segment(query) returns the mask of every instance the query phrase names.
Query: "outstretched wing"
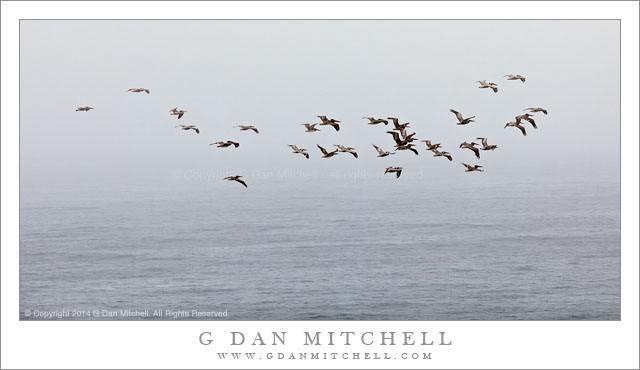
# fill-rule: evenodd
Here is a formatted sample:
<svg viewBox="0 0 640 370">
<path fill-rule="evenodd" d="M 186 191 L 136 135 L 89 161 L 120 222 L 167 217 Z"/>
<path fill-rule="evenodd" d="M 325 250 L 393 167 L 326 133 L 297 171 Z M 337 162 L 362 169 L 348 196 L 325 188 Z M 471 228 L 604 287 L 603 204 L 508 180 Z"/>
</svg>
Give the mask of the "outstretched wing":
<svg viewBox="0 0 640 370">
<path fill-rule="evenodd" d="M 327 155 L 328 153 L 326 149 L 317 144 L 317 146 L 321 151 L 324 155 Z"/>
<path fill-rule="evenodd" d="M 373 145 L 373 146 L 381 156 L 382 155 L 384 154 L 384 151 L 380 148 L 374 144 Z"/>
<path fill-rule="evenodd" d="M 519 125 L 515 126 L 518 127 L 522 132 L 524 137 L 525 136 L 527 135 L 524 126 Z"/>
<path fill-rule="evenodd" d="M 461 114 L 459 114 L 461 113 L 455 110 L 451 109 L 450 108 L 450 112 L 454 113 L 458 120 L 461 122 L 463 121 L 463 118 Z"/>
<path fill-rule="evenodd" d="M 480 159 L 480 156 L 479 149 L 474 147 L 469 147 L 469 149 L 471 149 L 475 154 L 478 159 Z"/>
<path fill-rule="evenodd" d="M 395 142 L 399 145 L 401 145 L 402 141 L 398 133 L 394 131 L 388 131 L 386 132 L 392 135 Z"/>
</svg>

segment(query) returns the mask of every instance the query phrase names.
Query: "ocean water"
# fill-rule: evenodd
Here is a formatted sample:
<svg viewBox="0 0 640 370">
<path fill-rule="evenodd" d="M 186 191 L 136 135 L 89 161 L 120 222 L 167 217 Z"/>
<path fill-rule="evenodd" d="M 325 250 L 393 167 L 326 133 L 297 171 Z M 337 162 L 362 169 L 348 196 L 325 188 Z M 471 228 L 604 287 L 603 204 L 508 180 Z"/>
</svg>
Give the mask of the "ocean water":
<svg viewBox="0 0 640 370">
<path fill-rule="evenodd" d="M 248 190 L 239 184 L 220 181 L 183 182 L 176 186 L 89 187 L 71 190 L 22 187 L 20 205 L 20 319 L 35 319 L 33 312 L 69 310 L 103 311 L 184 310 L 227 312 L 228 316 L 208 319 L 233 320 L 620 320 L 620 200 L 619 181 L 579 181 L 495 182 L 432 182 L 403 176 L 398 181 L 388 175 L 367 181 L 330 181 L 325 179 L 249 181 Z M 98 316 L 52 318 L 65 320 L 86 319 L 160 319 L 123 316 Z"/>
</svg>

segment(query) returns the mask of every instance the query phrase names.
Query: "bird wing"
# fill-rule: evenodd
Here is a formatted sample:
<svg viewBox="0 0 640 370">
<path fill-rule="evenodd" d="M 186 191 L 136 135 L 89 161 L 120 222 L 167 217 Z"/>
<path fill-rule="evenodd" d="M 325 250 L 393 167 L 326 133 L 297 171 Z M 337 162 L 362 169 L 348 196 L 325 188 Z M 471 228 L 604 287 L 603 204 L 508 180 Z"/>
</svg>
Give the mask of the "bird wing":
<svg viewBox="0 0 640 370">
<path fill-rule="evenodd" d="M 391 119 L 395 127 L 398 128 L 399 120 L 398 118 L 392 117 L 388 117 L 386 118 Z"/>
<path fill-rule="evenodd" d="M 253 127 L 249 129 L 253 130 L 256 134 L 259 134 L 259 130 L 257 128 Z"/>
<path fill-rule="evenodd" d="M 240 183 L 246 187 L 246 188 L 248 187 L 245 181 L 241 180 L 237 178 L 235 179 L 234 180 Z"/>
<path fill-rule="evenodd" d="M 317 146 L 321 151 L 324 155 L 327 155 L 328 153 L 326 149 L 317 144 Z"/>
<path fill-rule="evenodd" d="M 524 126 L 518 125 L 515 126 L 518 127 L 522 132 L 524 137 L 525 136 L 527 135 Z"/>
<path fill-rule="evenodd" d="M 450 109 L 450 112 L 454 113 L 458 120 L 461 122 L 463 121 L 463 118 L 461 114 L 457 111 L 456 110 Z"/>
<path fill-rule="evenodd" d="M 394 131 L 388 131 L 386 132 L 392 135 L 395 142 L 399 145 L 401 145 L 402 141 L 398 133 Z"/>
<path fill-rule="evenodd" d="M 469 147 L 469 149 L 471 149 L 475 154 L 478 159 L 480 158 L 480 156 L 479 149 L 474 147 Z"/>
<path fill-rule="evenodd" d="M 396 177 L 399 178 L 402 172 L 402 169 L 397 170 L 395 171 L 396 173 Z"/>
<path fill-rule="evenodd" d="M 193 128 L 193 131 L 194 129 L 196 133 L 199 134 L 200 132 L 201 131 L 197 128 Z"/>
<path fill-rule="evenodd" d="M 178 114 L 178 119 L 180 119 L 184 114 L 184 112 L 182 112 Z"/>
<path fill-rule="evenodd" d="M 384 151 L 380 148 L 374 144 L 373 146 L 381 156 L 382 155 L 384 154 Z"/>
</svg>

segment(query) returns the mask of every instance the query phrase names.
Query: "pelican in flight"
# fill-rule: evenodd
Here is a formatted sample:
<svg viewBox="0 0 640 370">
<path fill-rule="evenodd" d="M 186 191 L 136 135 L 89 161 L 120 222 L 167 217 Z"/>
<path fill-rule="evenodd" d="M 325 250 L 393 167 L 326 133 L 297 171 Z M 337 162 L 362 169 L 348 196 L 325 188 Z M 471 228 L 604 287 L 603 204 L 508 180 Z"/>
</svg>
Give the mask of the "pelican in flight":
<svg viewBox="0 0 640 370">
<path fill-rule="evenodd" d="M 524 109 L 525 111 L 527 110 L 533 113 L 538 112 L 543 112 L 546 116 L 548 112 L 547 110 L 540 107 L 533 107 Z"/>
<path fill-rule="evenodd" d="M 393 138 L 396 143 L 395 147 L 404 146 L 405 146 L 416 140 L 418 140 L 413 137 L 415 134 L 415 132 L 411 134 L 407 135 L 406 130 L 402 129 L 399 133 L 395 131 L 388 131 L 385 133 L 391 134 Z"/>
<path fill-rule="evenodd" d="M 241 131 L 253 130 L 257 135 L 259 133 L 258 129 L 254 126 L 250 125 L 238 125 L 233 127 L 239 127 Z"/>
<path fill-rule="evenodd" d="M 198 135 L 200 132 L 200 130 L 194 125 L 179 125 L 174 127 L 179 127 L 183 130 L 194 130 Z"/>
<path fill-rule="evenodd" d="M 468 143 L 465 141 L 460 144 L 459 148 L 466 148 L 472 150 L 475 154 L 478 159 L 480 159 L 479 149 L 474 146 L 478 144 L 474 142 Z"/>
<path fill-rule="evenodd" d="M 520 129 L 524 137 L 525 136 L 527 135 L 524 126 L 520 125 L 520 123 L 518 122 L 508 122 L 504 127 L 504 128 L 509 127 L 516 127 Z"/>
<path fill-rule="evenodd" d="M 358 158 L 358 155 L 354 148 L 350 147 L 346 147 L 342 145 L 335 145 L 334 143 L 334 146 L 338 147 L 338 151 L 340 152 L 344 152 L 352 154 L 355 158 Z"/>
<path fill-rule="evenodd" d="M 402 172 L 403 168 L 404 167 L 390 167 L 392 166 L 385 168 L 385 173 L 383 174 L 391 173 L 395 173 L 397 178 L 399 178 Z"/>
<path fill-rule="evenodd" d="M 235 176 L 229 176 L 224 178 L 224 180 L 233 181 L 235 181 L 245 186 L 246 189 L 248 187 L 245 181 L 241 180 L 240 178 L 244 177 L 243 176 L 237 175 Z"/>
<path fill-rule="evenodd" d="M 378 157 L 386 157 L 386 156 L 395 154 L 397 153 L 392 152 L 388 152 L 383 150 L 379 147 L 374 144 L 373 143 L 373 147 L 377 150 L 378 154 L 377 158 Z"/>
<path fill-rule="evenodd" d="M 306 132 L 313 132 L 320 131 L 320 130 L 315 128 L 316 125 L 319 125 L 316 123 L 312 124 L 306 123 L 301 125 L 304 125 L 306 128 Z"/>
<path fill-rule="evenodd" d="M 523 120 L 527 121 L 535 128 L 533 129 L 537 129 L 537 126 L 533 118 L 530 118 L 534 116 L 526 112 L 526 114 L 517 116 L 515 117 L 516 121 L 516 122 L 520 124 L 522 119 Z"/>
<path fill-rule="evenodd" d="M 503 77 L 507 77 L 507 80 L 520 80 L 524 83 L 526 79 L 522 76 L 518 74 L 519 75 L 508 74 Z"/>
<path fill-rule="evenodd" d="M 328 119 L 327 116 L 323 116 L 321 115 L 316 117 L 320 118 L 322 121 L 323 122 L 319 124 L 322 125 L 329 125 L 333 127 L 336 131 L 339 131 L 340 127 L 338 123 L 342 122 L 334 119 Z"/>
<path fill-rule="evenodd" d="M 92 109 L 94 109 L 94 108 L 87 106 L 85 107 L 79 107 L 75 110 L 78 111 L 87 111 L 87 112 Z"/>
<path fill-rule="evenodd" d="M 225 142 L 221 141 L 208 144 L 211 145 L 217 145 L 218 148 L 224 148 L 229 147 L 232 145 L 236 147 L 236 148 L 239 147 L 240 144 L 236 142 L 228 140 L 228 141 Z"/>
<path fill-rule="evenodd" d="M 481 84 L 480 85 L 479 88 L 491 88 L 496 94 L 498 91 L 498 85 L 494 83 L 490 82 L 486 82 L 485 80 L 481 80 L 479 81 L 475 81 Z"/>
<path fill-rule="evenodd" d="M 388 119 L 392 120 L 394 127 L 395 128 L 391 130 L 396 130 L 401 131 L 408 127 L 409 127 L 410 123 L 408 122 L 407 122 L 403 124 L 399 124 L 399 119 L 395 117 L 388 117 Z"/>
<path fill-rule="evenodd" d="M 466 168 L 465 172 L 471 172 L 476 171 L 483 172 L 484 170 L 480 169 L 484 166 L 476 165 L 472 166 L 468 164 L 462 163 Z"/>
<path fill-rule="evenodd" d="M 324 148 L 317 144 L 317 146 L 321 151 L 323 154 L 322 158 L 328 158 L 333 157 L 333 156 L 338 154 L 339 150 L 337 149 L 333 151 L 329 152 Z"/>
<path fill-rule="evenodd" d="M 183 116 L 186 111 L 187 113 L 187 111 L 179 109 L 176 107 L 175 107 L 170 110 L 170 115 L 177 115 L 179 120 L 182 116 Z"/>
<path fill-rule="evenodd" d="M 427 150 L 435 150 L 441 147 L 441 145 L 440 143 L 434 144 L 431 143 L 431 140 L 421 140 L 421 142 L 425 142 Z"/>
<path fill-rule="evenodd" d="M 309 155 L 306 149 L 301 149 L 299 148 L 295 145 L 287 145 L 293 149 L 293 150 L 294 155 L 295 153 L 304 155 L 307 159 L 309 159 Z"/>
<path fill-rule="evenodd" d="M 477 139 L 482 141 L 482 142 L 483 147 L 478 149 L 482 150 L 492 150 L 492 151 L 498 147 L 497 145 L 488 145 L 487 140 L 487 138 L 478 137 Z"/>
<path fill-rule="evenodd" d="M 457 111 L 453 109 L 450 109 L 450 112 L 454 113 L 457 118 L 459 122 L 458 121 L 457 125 L 465 125 L 470 123 L 471 122 L 476 122 L 472 119 L 476 117 L 474 116 L 472 116 L 467 118 L 463 118 L 463 116 Z"/>
<path fill-rule="evenodd" d="M 128 89 L 127 92 L 133 92 L 137 93 L 142 92 L 146 92 L 148 94 L 151 92 L 147 89 L 143 88 L 130 88 L 132 89 Z"/>
<path fill-rule="evenodd" d="M 452 161 L 452 157 L 451 157 L 450 153 L 446 152 L 447 151 L 443 151 L 441 152 L 436 149 L 432 151 L 434 153 L 433 157 L 445 157 L 450 161 Z"/>
<path fill-rule="evenodd" d="M 418 151 L 414 148 L 416 146 L 408 142 L 408 144 L 398 145 L 397 145 L 395 150 L 409 150 L 413 152 L 414 154 L 419 155 Z"/>
<path fill-rule="evenodd" d="M 379 118 L 377 119 L 373 117 L 361 117 L 364 119 L 368 119 L 369 121 L 368 125 L 376 125 L 380 123 L 384 123 L 384 125 L 386 125 L 388 124 L 388 120 L 383 119 Z"/>
</svg>

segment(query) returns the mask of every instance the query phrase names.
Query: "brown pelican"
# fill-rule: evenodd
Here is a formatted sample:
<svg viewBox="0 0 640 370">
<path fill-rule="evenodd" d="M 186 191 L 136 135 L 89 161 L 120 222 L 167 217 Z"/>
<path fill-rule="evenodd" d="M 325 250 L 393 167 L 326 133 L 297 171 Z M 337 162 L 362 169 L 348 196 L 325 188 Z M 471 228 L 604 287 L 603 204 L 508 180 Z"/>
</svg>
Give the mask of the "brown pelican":
<svg viewBox="0 0 640 370">
<path fill-rule="evenodd" d="M 183 130 L 193 130 L 198 134 L 200 133 L 199 129 L 194 125 L 179 125 L 174 127 L 179 127 Z"/>
<path fill-rule="evenodd" d="M 304 125 L 306 128 L 306 132 L 313 132 L 320 131 L 320 130 L 315 128 L 315 125 L 316 127 L 317 123 L 312 124 L 306 123 L 301 125 Z"/>
<path fill-rule="evenodd" d="M 475 121 L 471 119 L 476 117 L 474 116 L 472 116 L 467 118 L 463 118 L 463 117 L 458 111 L 451 109 L 450 108 L 450 112 L 454 113 L 456 116 L 459 122 L 456 124 L 461 125 L 465 125 L 470 123 L 471 122 L 475 122 Z"/>
<path fill-rule="evenodd" d="M 445 151 L 441 152 L 436 149 L 432 151 L 434 153 L 433 157 L 445 157 L 450 161 L 452 161 L 452 157 L 451 157 L 450 153 L 449 153 Z"/>
<path fill-rule="evenodd" d="M 358 155 L 354 148 L 350 147 L 346 147 L 342 145 L 335 145 L 334 143 L 334 146 L 338 147 L 339 152 L 344 152 L 352 154 L 355 158 L 358 158 Z"/>
<path fill-rule="evenodd" d="M 254 126 L 250 125 L 239 125 L 233 127 L 239 127 L 241 131 L 253 130 L 257 135 L 259 133 L 258 129 Z"/>
<path fill-rule="evenodd" d="M 392 152 L 388 152 L 383 150 L 379 147 L 374 144 L 373 143 L 373 147 L 377 150 L 378 154 L 379 152 L 378 157 L 387 157 L 385 156 L 396 154 Z"/>
<path fill-rule="evenodd" d="M 523 110 L 527 110 L 533 113 L 537 112 L 541 112 L 547 115 L 548 111 L 545 109 L 538 107 L 531 107 Z"/>
<path fill-rule="evenodd" d="M 464 163 L 462 163 L 466 168 L 465 172 L 471 172 L 476 171 L 483 172 L 484 170 L 480 169 L 484 166 L 476 165 L 472 166 Z"/>
<path fill-rule="evenodd" d="M 535 128 L 533 129 L 537 129 L 537 126 L 533 118 L 530 118 L 534 116 L 526 112 L 526 114 L 517 116 L 515 118 L 517 123 L 520 124 L 522 119 L 523 120 L 527 121 Z"/>
<path fill-rule="evenodd" d="M 480 83 L 481 87 L 480 85 L 479 88 L 491 88 L 496 94 L 498 91 L 498 85 L 494 83 L 490 82 L 486 82 L 485 80 L 481 80 L 476 82 Z"/>
<path fill-rule="evenodd" d="M 526 79 L 522 76 L 518 74 L 519 75 L 508 74 L 503 77 L 507 77 L 507 80 L 520 80 L 524 83 Z"/>
<path fill-rule="evenodd" d="M 391 119 L 394 125 L 394 129 L 392 130 L 396 130 L 401 131 L 408 127 L 409 127 L 410 123 L 408 122 L 407 122 L 403 124 L 399 124 L 399 119 L 395 117 L 388 117 L 388 119 Z"/>
<path fill-rule="evenodd" d="M 425 142 L 426 144 L 427 150 L 435 150 L 441 147 L 441 145 L 440 143 L 434 144 L 431 143 L 431 140 L 421 140 L 421 142 Z"/>
<path fill-rule="evenodd" d="M 229 147 L 232 145 L 236 147 L 236 148 L 239 147 L 240 144 L 236 142 L 228 140 L 228 141 L 225 142 L 221 141 L 208 144 L 211 145 L 217 145 L 218 148 L 224 148 Z"/>
<path fill-rule="evenodd" d="M 527 135 L 524 126 L 520 125 L 520 123 L 518 122 L 508 122 L 504 127 L 504 128 L 509 127 L 515 127 L 519 128 L 522 132 L 522 133 L 525 137 Z"/>
<path fill-rule="evenodd" d="M 482 150 L 492 150 L 492 151 L 498 147 L 497 145 L 488 145 L 487 140 L 487 138 L 478 137 L 477 139 L 482 141 L 482 142 L 483 147 L 478 149 Z"/>
<path fill-rule="evenodd" d="M 390 167 L 392 166 L 385 168 L 385 172 L 384 174 L 390 173 L 394 173 L 395 172 L 397 178 L 399 178 L 402 172 L 403 168 L 404 167 Z"/>
<path fill-rule="evenodd" d="M 333 151 L 329 152 L 324 148 L 317 144 L 317 146 L 321 151 L 323 154 L 322 158 L 329 158 L 333 156 L 338 154 L 338 149 L 337 149 Z"/>
<path fill-rule="evenodd" d="M 400 146 L 404 146 L 416 140 L 413 136 L 415 135 L 415 132 L 411 134 L 407 135 L 406 131 L 403 128 L 399 133 L 395 131 L 388 131 L 385 133 L 391 134 L 393 138 L 396 143 L 396 147 Z"/>
<path fill-rule="evenodd" d="M 409 144 L 397 145 L 395 150 L 409 150 L 413 152 L 415 153 L 413 154 L 419 155 L 418 151 L 414 148 L 415 145 L 408 143 Z"/>
<path fill-rule="evenodd" d="M 293 153 L 298 153 L 303 155 L 308 159 L 309 159 L 309 155 L 306 149 L 301 149 L 299 148 L 295 145 L 287 145 L 293 149 Z"/>
<path fill-rule="evenodd" d="M 368 119 L 369 121 L 368 125 L 376 125 L 380 123 L 384 123 L 384 125 L 388 125 L 388 121 L 384 119 L 378 118 L 380 119 L 377 119 L 373 117 L 361 117 L 364 119 Z"/>
<path fill-rule="evenodd" d="M 170 110 L 170 115 L 177 115 L 179 120 L 182 116 L 183 116 L 185 112 L 188 112 L 184 110 L 180 110 L 176 107 L 174 107 L 174 108 Z"/>
<path fill-rule="evenodd" d="M 474 142 L 468 143 L 465 141 L 460 144 L 459 148 L 466 148 L 472 150 L 475 154 L 478 159 L 480 159 L 479 149 L 474 146 L 478 144 Z"/>
<path fill-rule="evenodd" d="M 143 88 L 132 88 L 126 91 L 129 92 L 137 92 L 135 93 L 142 92 L 146 92 L 148 94 L 151 92 L 147 89 Z"/>
<path fill-rule="evenodd" d="M 339 131 L 340 128 L 338 123 L 340 122 L 342 122 L 334 119 L 328 119 L 327 116 L 321 116 L 316 116 L 322 120 L 322 124 L 321 122 L 320 125 L 329 125 L 333 127 L 336 131 Z"/>
<path fill-rule="evenodd" d="M 75 110 L 78 111 L 88 111 L 92 109 L 94 109 L 94 108 L 87 106 L 85 107 L 79 107 Z"/>
<path fill-rule="evenodd" d="M 224 178 L 224 180 L 240 182 L 239 183 L 245 186 L 246 189 L 248 187 L 245 181 L 241 180 L 240 178 L 244 177 L 243 176 L 237 175 L 235 176 L 229 176 Z"/>
</svg>

